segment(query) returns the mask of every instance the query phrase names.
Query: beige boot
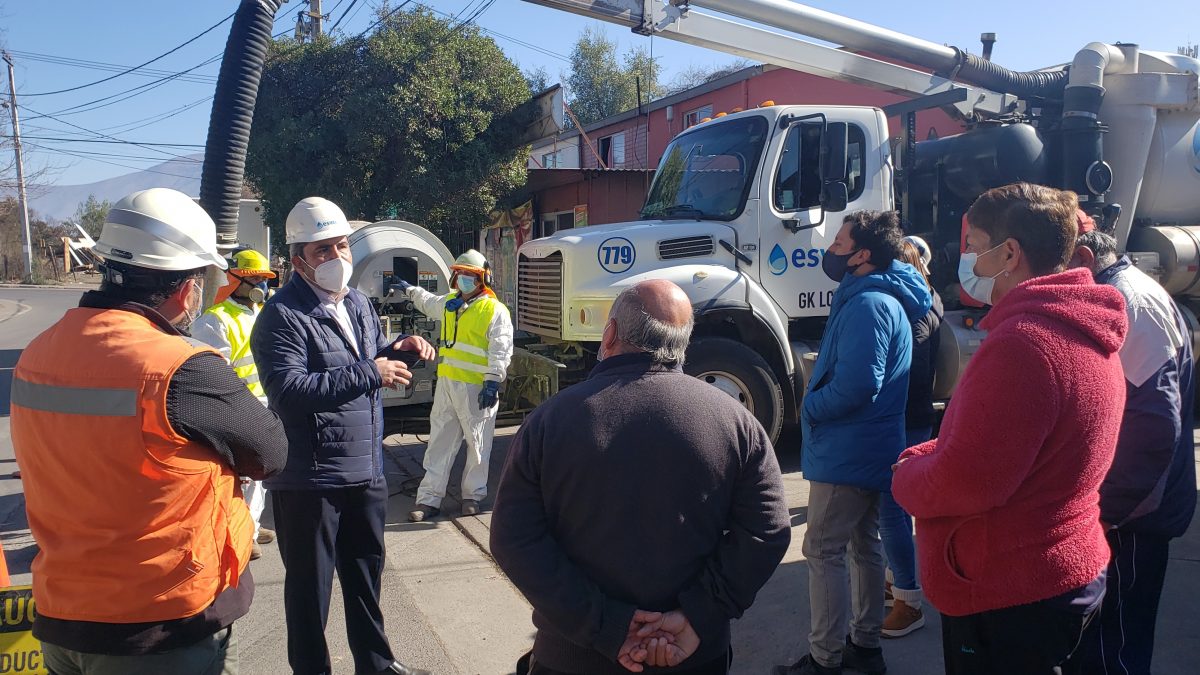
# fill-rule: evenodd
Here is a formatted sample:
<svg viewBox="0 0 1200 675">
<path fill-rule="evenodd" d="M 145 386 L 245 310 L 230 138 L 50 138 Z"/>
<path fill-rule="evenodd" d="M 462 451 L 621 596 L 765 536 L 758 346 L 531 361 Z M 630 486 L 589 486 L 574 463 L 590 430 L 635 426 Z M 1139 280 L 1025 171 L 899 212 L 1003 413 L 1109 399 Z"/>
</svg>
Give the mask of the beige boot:
<svg viewBox="0 0 1200 675">
<path fill-rule="evenodd" d="M 892 587 L 891 591 L 894 597 L 894 603 L 891 610 L 884 620 L 881 632 L 882 636 L 888 638 L 898 638 L 909 634 L 925 625 L 925 621 L 921 607 L 922 599 L 922 589 L 908 590 Z"/>
</svg>

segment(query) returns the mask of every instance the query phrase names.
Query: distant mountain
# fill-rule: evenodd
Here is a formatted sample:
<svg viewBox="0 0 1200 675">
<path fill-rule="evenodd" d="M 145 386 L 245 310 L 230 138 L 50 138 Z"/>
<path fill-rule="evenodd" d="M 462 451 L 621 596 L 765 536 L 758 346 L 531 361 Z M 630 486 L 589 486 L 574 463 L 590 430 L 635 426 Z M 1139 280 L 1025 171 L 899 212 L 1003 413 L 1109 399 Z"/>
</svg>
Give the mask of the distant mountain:
<svg viewBox="0 0 1200 675">
<path fill-rule="evenodd" d="M 39 186 L 31 188 L 30 208 L 42 217 L 63 220 L 73 215 L 79 204 L 94 194 L 97 199 L 113 202 L 134 191 L 156 187 L 172 188 L 194 197 L 199 195 L 202 154 L 196 154 L 183 159 L 174 159 L 144 170 L 88 184 L 74 185 Z"/>
</svg>

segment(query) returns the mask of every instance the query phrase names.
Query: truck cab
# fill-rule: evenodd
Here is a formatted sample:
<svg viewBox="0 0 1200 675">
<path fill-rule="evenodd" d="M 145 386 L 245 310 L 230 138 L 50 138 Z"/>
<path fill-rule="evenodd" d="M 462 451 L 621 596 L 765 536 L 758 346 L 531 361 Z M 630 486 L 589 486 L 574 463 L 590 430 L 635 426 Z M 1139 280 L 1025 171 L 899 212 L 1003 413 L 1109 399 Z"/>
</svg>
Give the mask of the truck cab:
<svg viewBox="0 0 1200 675">
<path fill-rule="evenodd" d="M 705 120 L 680 134 L 666 148 L 638 221 L 568 230 L 524 244 L 518 252 L 517 328 L 537 337 L 524 348 L 564 363 L 563 385 L 583 378 L 595 361 L 597 348 L 613 301 L 624 288 L 647 279 L 668 279 L 679 285 L 692 301 L 697 321 L 684 369 L 741 401 L 776 439 L 785 423 L 797 421 L 805 374 L 812 364 L 804 355 L 815 352 L 836 285 L 821 270 L 821 258 L 849 211 L 893 209 L 892 170 L 886 117 L 880 109 L 859 107 L 767 106 Z"/>
</svg>

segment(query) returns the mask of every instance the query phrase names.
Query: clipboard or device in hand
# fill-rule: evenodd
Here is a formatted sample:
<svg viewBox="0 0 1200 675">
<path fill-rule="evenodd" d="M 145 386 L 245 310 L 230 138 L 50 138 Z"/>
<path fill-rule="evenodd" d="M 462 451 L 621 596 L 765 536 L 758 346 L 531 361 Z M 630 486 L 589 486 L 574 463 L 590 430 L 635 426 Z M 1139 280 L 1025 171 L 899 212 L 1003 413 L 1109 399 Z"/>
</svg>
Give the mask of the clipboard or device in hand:
<svg viewBox="0 0 1200 675">
<path fill-rule="evenodd" d="M 421 358 L 418 353 L 411 351 L 394 349 L 394 343 L 385 347 L 376 354 L 375 358 L 383 357 L 389 360 L 398 360 L 403 362 L 410 370 L 425 365 L 425 360 Z"/>
</svg>

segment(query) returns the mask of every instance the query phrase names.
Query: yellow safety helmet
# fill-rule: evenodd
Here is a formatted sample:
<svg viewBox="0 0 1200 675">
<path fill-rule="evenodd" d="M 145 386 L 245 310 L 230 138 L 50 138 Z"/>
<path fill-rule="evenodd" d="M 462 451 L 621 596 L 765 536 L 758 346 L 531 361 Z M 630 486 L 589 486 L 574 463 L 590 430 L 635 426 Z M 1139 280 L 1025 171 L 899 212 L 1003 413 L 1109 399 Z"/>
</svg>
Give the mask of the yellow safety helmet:
<svg viewBox="0 0 1200 675">
<path fill-rule="evenodd" d="M 269 262 L 265 256 L 253 249 L 246 249 L 236 253 L 229 268 L 229 273 L 240 277 L 257 276 L 274 279 L 277 275 L 270 268 Z"/>
</svg>

